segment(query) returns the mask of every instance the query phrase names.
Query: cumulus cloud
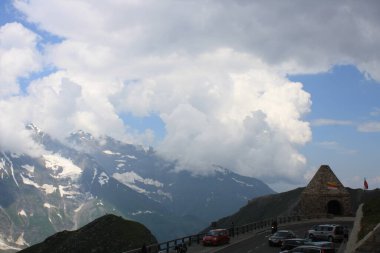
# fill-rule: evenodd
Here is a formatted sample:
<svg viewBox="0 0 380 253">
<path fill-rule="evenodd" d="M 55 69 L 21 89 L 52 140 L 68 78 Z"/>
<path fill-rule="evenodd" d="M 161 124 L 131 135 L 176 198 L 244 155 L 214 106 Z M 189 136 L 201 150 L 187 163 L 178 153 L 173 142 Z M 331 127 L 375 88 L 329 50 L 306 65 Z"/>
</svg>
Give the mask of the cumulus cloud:
<svg viewBox="0 0 380 253">
<path fill-rule="evenodd" d="M 8 113 L 10 123 L 2 123 L 3 132 L 11 135 L 13 129 L 20 129 L 24 122 L 34 122 L 46 131 L 59 138 L 76 129 L 82 129 L 97 135 L 107 134 L 124 140 L 137 141 L 136 131 L 124 123 L 120 115 L 125 114 L 142 117 L 154 114 L 159 116 L 165 125 L 166 135 L 157 148 L 163 156 L 178 160 L 179 169 L 190 169 L 197 173 L 207 172 L 213 164 L 219 164 L 246 175 L 256 176 L 271 182 L 278 180 L 292 182 L 305 173 L 306 159 L 297 149 L 312 139 L 310 126 L 302 117 L 310 111 L 311 97 L 304 90 L 302 84 L 289 81 L 287 75 L 297 73 L 316 73 L 326 71 L 336 64 L 354 64 L 371 78 L 379 80 L 379 64 L 378 1 L 369 1 L 364 5 L 355 1 L 319 3 L 294 1 L 164 1 L 70 1 L 16 0 L 15 7 L 24 14 L 27 22 L 34 23 L 39 29 L 59 37 L 61 41 L 45 44 L 40 52 L 35 45 L 39 35 L 18 24 L 7 24 L 1 28 L 1 37 L 12 38 L 11 30 L 19 34 L 14 43 L 0 42 L 0 53 L 9 54 L 13 52 L 6 44 L 28 53 L 16 58 L 15 71 L 7 61 L 0 78 L 1 91 L 6 95 L 18 93 L 17 78 L 27 76 L 41 67 L 39 56 L 46 65 L 55 67 L 58 71 L 38 78 L 30 83 L 26 95 L 1 100 L 0 111 Z M 152 131 L 148 130 L 145 137 L 151 139 Z"/>
<path fill-rule="evenodd" d="M 41 66 L 40 59 L 40 55 L 36 48 L 38 36 L 18 23 L 9 23 L 0 27 L 0 97 L 4 97 L 20 93 L 19 90 L 18 78 L 26 77 L 34 71 L 39 70 Z"/>
</svg>

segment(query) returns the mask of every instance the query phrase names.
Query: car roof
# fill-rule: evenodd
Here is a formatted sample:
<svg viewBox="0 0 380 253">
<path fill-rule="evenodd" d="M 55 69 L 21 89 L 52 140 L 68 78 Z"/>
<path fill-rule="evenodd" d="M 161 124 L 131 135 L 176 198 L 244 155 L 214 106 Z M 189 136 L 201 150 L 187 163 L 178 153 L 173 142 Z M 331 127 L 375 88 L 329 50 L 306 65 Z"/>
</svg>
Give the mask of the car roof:
<svg viewBox="0 0 380 253">
<path fill-rule="evenodd" d="M 301 240 L 306 241 L 306 239 L 304 238 L 292 238 L 284 240 L 287 241 L 294 241 Z"/>
<path fill-rule="evenodd" d="M 333 245 L 333 243 L 328 241 L 314 241 L 316 242 L 311 242 L 311 244 L 309 245 L 314 246 L 324 246 L 329 245 L 329 246 Z"/>
<path fill-rule="evenodd" d="M 301 245 L 303 246 L 299 246 L 294 249 L 305 248 L 314 248 L 321 249 L 321 247 L 320 246 L 310 245 Z"/>
</svg>

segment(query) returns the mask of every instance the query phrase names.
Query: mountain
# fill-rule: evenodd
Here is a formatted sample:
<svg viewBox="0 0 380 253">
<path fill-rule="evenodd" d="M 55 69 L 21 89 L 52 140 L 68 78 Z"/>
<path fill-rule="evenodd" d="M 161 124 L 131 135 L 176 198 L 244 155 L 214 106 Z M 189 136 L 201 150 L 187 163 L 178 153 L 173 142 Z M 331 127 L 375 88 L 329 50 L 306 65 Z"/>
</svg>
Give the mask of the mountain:
<svg viewBox="0 0 380 253">
<path fill-rule="evenodd" d="M 267 185 L 256 179 L 239 175 L 217 165 L 214 173 L 206 176 L 194 176 L 188 171 L 175 172 L 176 162 L 165 160 L 156 154 L 153 148 L 145 149 L 139 146 L 124 143 L 109 137 L 96 138 L 82 131 L 71 134 L 64 142 L 54 139 L 30 123 L 27 127 L 35 140 L 47 151 L 38 157 L 32 157 L 25 154 L 13 154 L 0 149 L 0 250 L 14 251 L 34 244 L 59 231 L 76 229 L 107 213 L 112 213 L 127 219 L 138 221 L 148 227 L 160 242 L 195 233 L 213 221 L 236 211 L 254 197 L 274 193 Z"/>
<path fill-rule="evenodd" d="M 301 193 L 305 188 L 298 188 L 293 190 L 281 193 L 268 195 L 264 196 L 258 197 L 252 200 L 235 213 L 229 216 L 222 218 L 217 221 L 217 225 L 220 227 L 230 227 L 232 223 L 236 226 L 239 226 L 263 220 L 271 219 L 274 217 L 292 215 L 297 204 L 299 200 Z"/>
<path fill-rule="evenodd" d="M 297 215 L 299 211 L 298 207 L 302 191 L 306 188 L 302 187 L 290 191 L 258 197 L 252 200 L 238 211 L 231 215 L 219 219 L 216 223 L 218 227 L 229 227 L 233 224 L 239 226 L 259 221 L 271 219 L 275 217 Z M 353 213 L 355 213 L 359 205 L 374 199 L 380 199 L 380 189 L 362 191 L 362 189 L 356 189 L 346 188 L 350 195 Z M 204 230 L 210 229 L 208 228 Z"/>
<path fill-rule="evenodd" d="M 147 245 L 157 243 L 156 239 L 146 227 L 139 223 L 122 219 L 123 218 L 110 214 L 108 214 L 99 218 L 79 229 L 75 231 L 62 231 L 51 236 L 42 242 L 20 251 L 20 253 L 42 253 L 46 252 L 53 253 L 112 253 L 123 252 L 141 247 L 144 243 Z"/>
</svg>

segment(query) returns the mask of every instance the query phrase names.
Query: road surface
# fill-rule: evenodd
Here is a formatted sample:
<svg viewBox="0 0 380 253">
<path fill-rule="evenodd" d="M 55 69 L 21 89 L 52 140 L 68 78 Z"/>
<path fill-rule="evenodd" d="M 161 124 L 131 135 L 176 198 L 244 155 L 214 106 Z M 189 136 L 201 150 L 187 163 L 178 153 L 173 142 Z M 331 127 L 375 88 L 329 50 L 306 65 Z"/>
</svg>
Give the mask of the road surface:
<svg viewBox="0 0 380 253">
<path fill-rule="evenodd" d="M 280 251 L 279 247 L 270 247 L 268 244 L 269 230 L 256 233 L 255 232 L 239 236 L 238 238 L 233 238 L 230 244 L 214 247 L 204 247 L 200 245 L 193 247 L 189 247 L 188 253 L 194 253 L 192 252 L 203 253 L 268 253 L 277 253 Z M 312 226 L 318 224 L 324 224 L 329 223 L 340 224 L 346 226 L 351 230 L 353 225 L 353 219 L 349 219 L 348 221 L 344 221 L 330 220 L 329 222 L 323 221 L 319 221 L 305 222 L 297 224 L 290 225 L 280 225 L 278 230 L 285 229 L 293 230 L 297 236 L 303 238 L 308 229 Z M 340 247 L 340 243 L 336 243 L 335 246 L 337 249 Z"/>
</svg>

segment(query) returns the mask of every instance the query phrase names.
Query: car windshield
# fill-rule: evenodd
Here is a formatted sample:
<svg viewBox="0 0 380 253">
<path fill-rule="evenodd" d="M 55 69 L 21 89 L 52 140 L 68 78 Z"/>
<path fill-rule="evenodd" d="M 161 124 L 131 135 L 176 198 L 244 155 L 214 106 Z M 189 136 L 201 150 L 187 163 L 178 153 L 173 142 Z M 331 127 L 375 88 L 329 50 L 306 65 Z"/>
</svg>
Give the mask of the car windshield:
<svg viewBox="0 0 380 253">
<path fill-rule="evenodd" d="M 212 230 L 208 232 L 207 235 L 210 236 L 216 236 L 220 234 L 220 231 L 219 231 Z"/>
</svg>

